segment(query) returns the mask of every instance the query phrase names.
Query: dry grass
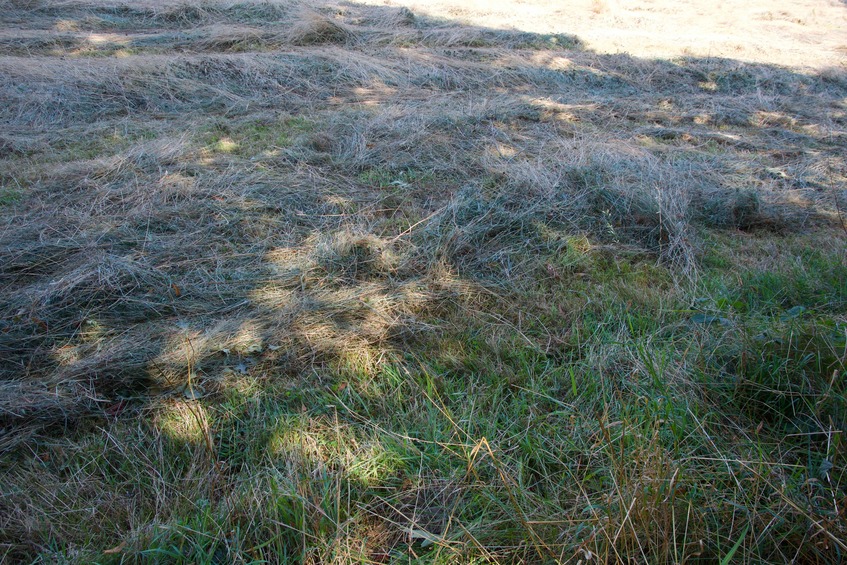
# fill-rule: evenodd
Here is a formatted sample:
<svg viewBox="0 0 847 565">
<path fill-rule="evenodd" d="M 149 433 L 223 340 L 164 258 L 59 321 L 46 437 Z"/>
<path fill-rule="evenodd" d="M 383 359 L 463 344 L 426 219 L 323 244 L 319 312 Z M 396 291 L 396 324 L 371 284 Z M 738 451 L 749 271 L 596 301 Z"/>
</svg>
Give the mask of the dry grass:
<svg viewBox="0 0 847 565">
<path fill-rule="evenodd" d="M 762 61 L 752 46 L 720 57 L 693 51 L 658 60 L 604 52 L 581 25 L 599 18 L 628 26 L 636 3 L 587 2 L 573 29 L 499 29 L 499 11 L 434 3 L 428 11 L 350 3 L 238 2 L 3 1 L 0 9 L 0 309 L 0 561 L 410 562 L 718 561 L 734 551 L 747 562 L 834 562 L 847 549 L 844 524 L 845 272 L 845 69 Z M 806 27 L 845 11 L 832 4 L 809 17 Z M 554 4 L 533 3 L 533 15 Z"/>
</svg>

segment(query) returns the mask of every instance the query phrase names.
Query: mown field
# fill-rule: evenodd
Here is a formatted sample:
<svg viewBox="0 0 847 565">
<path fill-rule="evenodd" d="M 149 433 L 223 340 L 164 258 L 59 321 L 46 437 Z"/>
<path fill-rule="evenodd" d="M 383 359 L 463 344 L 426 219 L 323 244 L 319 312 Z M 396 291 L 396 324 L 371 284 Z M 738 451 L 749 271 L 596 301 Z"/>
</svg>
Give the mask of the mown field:
<svg viewBox="0 0 847 565">
<path fill-rule="evenodd" d="M 605 52 L 563 26 L 555 34 L 489 26 L 443 12 L 355 3 L 0 0 L 0 563 L 840 563 L 847 553 L 847 75 L 844 65 L 764 63 L 761 50 L 654 57 Z M 612 22 L 616 3 L 595 2 L 585 8 Z M 831 28 L 821 44 L 838 44 Z M 832 14 L 847 7 L 821 2 Z"/>
</svg>

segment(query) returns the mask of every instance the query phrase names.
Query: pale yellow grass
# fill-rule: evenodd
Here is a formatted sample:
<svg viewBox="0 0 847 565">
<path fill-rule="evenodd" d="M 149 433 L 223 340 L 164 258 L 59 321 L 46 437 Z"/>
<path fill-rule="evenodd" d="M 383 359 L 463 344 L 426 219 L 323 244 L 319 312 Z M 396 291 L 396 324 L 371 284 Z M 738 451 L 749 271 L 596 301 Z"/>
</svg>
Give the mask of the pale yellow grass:
<svg viewBox="0 0 847 565">
<path fill-rule="evenodd" d="M 407 6 L 415 12 L 491 28 L 514 29 L 538 33 L 566 33 L 578 36 L 589 49 L 602 53 L 628 53 L 634 56 L 651 58 L 700 57 L 720 57 L 743 61 L 816 69 L 843 65 L 847 54 L 847 5 L 839 0 L 732 0 L 719 2 L 700 0 L 573 0 L 564 2 L 551 0 L 364 0 L 363 3 Z"/>
</svg>

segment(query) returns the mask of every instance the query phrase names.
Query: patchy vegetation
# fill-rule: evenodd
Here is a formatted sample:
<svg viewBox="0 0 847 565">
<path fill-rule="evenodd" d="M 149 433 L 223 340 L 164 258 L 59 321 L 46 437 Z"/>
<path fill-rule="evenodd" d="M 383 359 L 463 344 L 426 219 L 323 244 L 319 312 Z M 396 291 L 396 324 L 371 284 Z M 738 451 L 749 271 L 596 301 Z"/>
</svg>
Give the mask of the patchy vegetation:
<svg viewBox="0 0 847 565">
<path fill-rule="evenodd" d="M 479 28 L 401 9 L 353 4 L 8 1 L 0 2 L 0 121 L 0 560 L 12 562 L 356 563 L 633 562 L 839 562 L 847 549 L 845 434 L 847 427 L 846 79 L 842 69 L 817 73 L 719 58 L 644 59 L 588 52 L 577 37 Z"/>
</svg>

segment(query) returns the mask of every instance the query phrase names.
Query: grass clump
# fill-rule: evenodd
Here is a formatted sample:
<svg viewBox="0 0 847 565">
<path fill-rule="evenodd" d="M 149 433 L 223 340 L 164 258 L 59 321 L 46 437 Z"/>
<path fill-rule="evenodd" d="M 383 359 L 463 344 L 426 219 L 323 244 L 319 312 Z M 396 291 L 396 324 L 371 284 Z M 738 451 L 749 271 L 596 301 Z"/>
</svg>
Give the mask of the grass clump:
<svg viewBox="0 0 847 565">
<path fill-rule="evenodd" d="M 288 39 L 292 44 L 301 46 L 312 45 L 345 43 L 354 37 L 352 32 L 325 16 L 314 12 L 304 14 L 300 17 L 295 25 L 289 30 Z"/>
</svg>

